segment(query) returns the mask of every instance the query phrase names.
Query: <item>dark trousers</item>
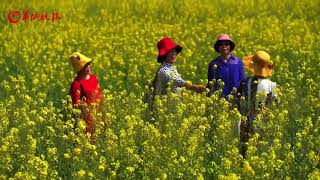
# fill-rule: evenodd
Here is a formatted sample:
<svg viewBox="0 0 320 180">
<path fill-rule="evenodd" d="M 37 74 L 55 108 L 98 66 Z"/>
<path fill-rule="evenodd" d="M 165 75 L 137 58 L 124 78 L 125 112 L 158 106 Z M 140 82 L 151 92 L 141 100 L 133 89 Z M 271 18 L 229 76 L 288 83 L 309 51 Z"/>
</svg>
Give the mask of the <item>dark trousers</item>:
<svg viewBox="0 0 320 180">
<path fill-rule="evenodd" d="M 242 155 L 244 159 L 246 156 L 247 147 L 247 143 L 249 140 L 250 135 L 254 134 L 253 122 L 256 116 L 256 114 L 255 114 L 251 116 L 248 116 L 246 121 L 241 121 L 240 128 L 240 152 Z"/>
</svg>

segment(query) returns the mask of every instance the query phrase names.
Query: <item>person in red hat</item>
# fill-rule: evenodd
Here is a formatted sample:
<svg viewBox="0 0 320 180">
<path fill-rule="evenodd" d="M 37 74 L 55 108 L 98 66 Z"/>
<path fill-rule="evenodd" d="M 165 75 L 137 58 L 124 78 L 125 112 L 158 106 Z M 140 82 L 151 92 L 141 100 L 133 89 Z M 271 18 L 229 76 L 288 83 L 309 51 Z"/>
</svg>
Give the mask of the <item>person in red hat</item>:
<svg viewBox="0 0 320 180">
<path fill-rule="evenodd" d="M 209 63 L 208 70 L 208 83 L 207 87 L 210 88 L 210 94 L 222 87 L 217 83 L 218 79 L 222 81 L 224 85 L 222 91 L 222 97 L 226 97 L 231 93 L 234 88 L 238 88 L 241 81 L 245 79 L 244 70 L 242 62 L 240 59 L 231 54 L 235 47 L 235 44 L 228 34 L 220 34 L 217 39 L 214 45 L 214 50 L 220 54 L 220 55 Z M 210 83 L 213 82 L 213 84 Z"/>
<path fill-rule="evenodd" d="M 101 106 L 102 98 L 102 94 L 100 86 L 97 78 L 91 71 L 91 63 L 92 59 L 88 58 L 80 53 L 76 52 L 71 55 L 69 59 L 77 75 L 71 85 L 70 90 L 70 94 L 72 99 L 72 103 L 74 108 L 78 108 L 82 110 L 81 118 L 85 120 L 86 126 L 86 131 L 92 135 L 95 131 L 93 119 L 91 111 L 93 107 Z"/>
<path fill-rule="evenodd" d="M 184 87 L 187 89 L 195 91 L 200 93 L 206 90 L 206 87 L 202 85 L 193 85 L 190 81 L 186 81 L 181 78 L 180 74 L 179 74 L 174 66 L 178 54 L 181 52 L 182 48 L 181 46 L 176 44 L 171 38 L 167 37 L 165 37 L 158 42 L 157 45 L 159 52 L 157 59 L 158 63 L 162 63 L 161 64 L 156 74 L 153 84 L 155 90 L 155 94 L 158 95 L 162 95 L 167 93 L 168 88 L 168 84 L 171 80 L 172 82 L 171 86 L 170 88 L 175 92 L 179 94 L 180 93 L 179 88 Z"/>
</svg>

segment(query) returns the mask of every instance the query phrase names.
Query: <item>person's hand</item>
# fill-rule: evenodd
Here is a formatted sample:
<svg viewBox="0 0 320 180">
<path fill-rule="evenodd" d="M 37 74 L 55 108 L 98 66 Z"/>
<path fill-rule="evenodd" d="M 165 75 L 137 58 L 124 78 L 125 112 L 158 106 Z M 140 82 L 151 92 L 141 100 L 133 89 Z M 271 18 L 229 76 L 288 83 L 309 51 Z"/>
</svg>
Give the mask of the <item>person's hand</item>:
<svg viewBox="0 0 320 180">
<path fill-rule="evenodd" d="M 202 85 L 192 85 L 195 87 L 193 87 L 196 92 L 201 93 L 205 91 L 206 90 L 206 86 Z"/>
<path fill-rule="evenodd" d="M 200 93 L 204 92 L 206 90 L 206 86 L 202 85 L 193 85 L 191 81 L 186 81 L 185 85 L 186 89 L 192 90 L 197 92 Z"/>
</svg>

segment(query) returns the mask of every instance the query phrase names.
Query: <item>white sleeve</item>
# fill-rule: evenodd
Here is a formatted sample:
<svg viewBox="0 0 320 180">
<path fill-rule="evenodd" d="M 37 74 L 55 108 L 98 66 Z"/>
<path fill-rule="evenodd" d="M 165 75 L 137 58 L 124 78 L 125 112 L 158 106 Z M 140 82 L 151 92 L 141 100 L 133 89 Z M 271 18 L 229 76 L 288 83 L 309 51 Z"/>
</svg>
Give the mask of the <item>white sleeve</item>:
<svg viewBox="0 0 320 180">
<path fill-rule="evenodd" d="M 277 87 L 276 83 L 271 81 L 271 87 L 272 97 L 276 98 L 277 96 L 276 85 Z"/>
</svg>

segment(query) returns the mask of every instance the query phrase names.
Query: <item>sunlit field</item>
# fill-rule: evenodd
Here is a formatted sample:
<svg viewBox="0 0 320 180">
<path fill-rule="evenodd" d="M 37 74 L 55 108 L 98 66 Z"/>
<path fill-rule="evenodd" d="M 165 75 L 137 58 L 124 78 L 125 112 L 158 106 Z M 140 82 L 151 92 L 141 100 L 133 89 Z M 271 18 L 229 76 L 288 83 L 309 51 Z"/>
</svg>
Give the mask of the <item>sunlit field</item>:
<svg viewBox="0 0 320 180">
<path fill-rule="evenodd" d="M 142 179 L 320 179 L 320 43 L 320 0 L 244 0 L 240 1 L 228 0 L 186 0 L 182 1 L 168 0 L 108 0 L 104 1 L 84 0 L 57 1 L 49 0 L 14 1 L 2 0 L 0 7 L 0 156 L 0 179 Z M 239 151 L 239 139 L 235 130 L 239 120 L 246 118 L 225 100 L 219 98 L 219 91 L 210 97 L 184 90 L 182 95 L 171 94 L 156 98 L 157 109 L 153 112 L 149 112 L 148 105 L 143 100 L 147 87 L 154 77 L 159 65 L 156 60 L 158 52 L 156 44 L 162 37 L 170 37 L 184 48 L 178 56 L 176 66 L 183 79 L 191 81 L 195 84 L 207 84 L 207 70 L 209 62 L 218 55 L 214 50 L 213 45 L 219 33 L 229 33 L 237 44 L 233 54 L 240 58 L 253 53 L 258 50 L 265 50 L 270 54 L 275 66 L 274 73 L 270 80 L 277 82 L 279 103 L 271 105 L 270 109 L 261 113 L 255 121 L 255 128 L 259 131 L 249 140 L 247 158 L 243 159 Z M 68 96 L 70 85 L 76 75 L 67 59 L 74 51 L 78 51 L 93 59 L 92 68 L 94 74 L 98 77 L 103 93 L 105 104 L 102 111 L 94 114 L 97 127 L 94 142 L 84 134 L 85 124 L 79 117 L 80 111 L 72 108 L 71 100 Z M 23 18 L 26 11 L 46 15 L 50 20 Z M 18 22 L 10 22 L 8 15 L 14 11 L 19 11 L 21 19 L 12 14 L 11 19 Z"/>
</svg>

